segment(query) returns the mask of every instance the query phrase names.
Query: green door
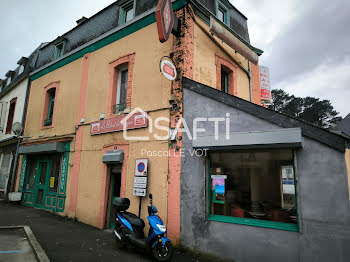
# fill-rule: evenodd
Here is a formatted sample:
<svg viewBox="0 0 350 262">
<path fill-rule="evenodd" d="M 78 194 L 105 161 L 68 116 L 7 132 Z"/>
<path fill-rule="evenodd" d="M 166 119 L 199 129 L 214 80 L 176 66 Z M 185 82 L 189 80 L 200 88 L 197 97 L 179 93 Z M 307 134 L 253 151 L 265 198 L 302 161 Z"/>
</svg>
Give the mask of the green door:
<svg viewBox="0 0 350 262">
<path fill-rule="evenodd" d="M 34 206 L 38 208 L 42 208 L 45 204 L 46 195 L 49 185 L 50 173 L 51 165 L 51 161 L 47 160 L 42 160 L 38 161 L 35 177 L 34 203 Z"/>
<path fill-rule="evenodd" d="M 116 213 L 112 206 L 113 202 L 116 197 L 120 197 L 121 178 L 121 175 L 122 174 L 118 173 L 111 172 L 111 181 L 110 179 L 111 185 L 111 194 L 110 211 L 109 228 L 115 228 L 115 225 Z"/>
</svg>

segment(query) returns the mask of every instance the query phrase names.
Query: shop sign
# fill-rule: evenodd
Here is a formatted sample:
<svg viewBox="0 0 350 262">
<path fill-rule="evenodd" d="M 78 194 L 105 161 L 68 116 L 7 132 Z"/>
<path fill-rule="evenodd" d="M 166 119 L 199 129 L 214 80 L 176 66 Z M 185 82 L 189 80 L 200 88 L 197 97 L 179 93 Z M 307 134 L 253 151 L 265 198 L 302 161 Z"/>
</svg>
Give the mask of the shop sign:
<svg viewBox="0 0 350 262">
<path fill-rule="evenodd" d="M 258 55 L 248 46 L 244 43 L 237 37 L 214 18 L 211 15 L 210 20 L 210 31 L 227 44 L 251 62 L 256 65 L 258 64 Z"/>
<path fill-rule="evenodd" d="M 59 193 L 60 195 L 64 195 L 66 191 L 66 183 L 68 170 L 69 154 L 70 153 L 64 153 L 62 161 L 62 169 L 60 179 L 59 189 Z"/>
<path fill-rule="evenodd" d="M 175 66 L 171 60 L 164 58 L 161 62 L 161 71 L 163 74 L 167 79 L 172 81 L 176 79 L 177 75 L 176 67 Z"/>
<path fill-rule="evenodd" d="M 269 69 L 263 66 L 259 66 L 259 74 L 260 82 L 261 96 L 261 100 L 267 101 L 267 102 L 271 101 L 271 96 L 270 79 Z"/>
<path fill-rule="evenodd" d="M 155 11 L 156 21 L 159 39 L 162 43 L 168 40 L 174 24 L 174 14 L 173 12 L 171 0 L 159 0 Z"/>
<path fill-rule="evenodd" d="M 108 133 L 112 132 L 121 131 L 124 129 L 124 125 L 126 130 L 132 129 L 143 128 L 148 126 L 148 121 L 147 117 L 145 113 L 134 113 L 136 114 L 131 114 L 127 115 L 119 116 L 113 118 L 92 122 L 90 126 L 90 134 L 92 135 Z"/>
</svg>

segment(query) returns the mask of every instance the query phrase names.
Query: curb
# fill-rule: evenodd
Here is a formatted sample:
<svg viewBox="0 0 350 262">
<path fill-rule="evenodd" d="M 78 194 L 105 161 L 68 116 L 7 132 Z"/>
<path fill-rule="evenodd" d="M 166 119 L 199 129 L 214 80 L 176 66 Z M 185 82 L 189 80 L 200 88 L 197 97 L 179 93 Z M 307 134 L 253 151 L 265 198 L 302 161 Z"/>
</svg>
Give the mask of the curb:
<svg viewBox="0 0 350 262">
<path fill-rule="evenodd" d="M 30 227 L 25 225 L 21 225 L 17 226 L 0 226 L 0 230 L 3 229 L 10 229 L 23 228 L 28 238 L 28 240 L 30 244 L 33 249 L 35 255 L 40 262 L 48 262 L 50 261 L 45 252 L 37 240 Z"/>
</svg>

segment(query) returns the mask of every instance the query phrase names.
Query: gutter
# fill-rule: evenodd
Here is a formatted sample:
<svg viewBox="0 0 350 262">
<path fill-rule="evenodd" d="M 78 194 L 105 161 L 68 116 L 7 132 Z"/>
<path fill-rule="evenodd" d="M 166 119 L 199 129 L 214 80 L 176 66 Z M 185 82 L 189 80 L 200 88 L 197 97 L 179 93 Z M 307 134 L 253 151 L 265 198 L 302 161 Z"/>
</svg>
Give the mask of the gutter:
<svg viewBox="0 0 350 262">
<path fill-rule="evenodd" d="M 248 65 L 249 77 L 249 86 L 250 98 L 250 102 L 254 103 L 253 102 L 253 98 L 252 85 L 252 78 L 251 67 L 251 63 L 252 62 L 248 61 Z"/>
</svg>

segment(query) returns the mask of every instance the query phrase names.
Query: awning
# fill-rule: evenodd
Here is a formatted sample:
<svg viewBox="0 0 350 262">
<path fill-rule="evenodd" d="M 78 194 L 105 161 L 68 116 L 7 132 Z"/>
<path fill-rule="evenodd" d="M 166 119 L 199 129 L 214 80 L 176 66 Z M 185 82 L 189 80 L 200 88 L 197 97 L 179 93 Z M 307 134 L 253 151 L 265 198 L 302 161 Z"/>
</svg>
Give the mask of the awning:
<svg viewBox="0 0 350 262">
<path fill-rule="evenodd" d="M 65 142 L 52 142 L 54 143 L 49 143 L 34 145 L 24 146 L 20 146 L 19 150 L 19 154 L 26 154 L 45 153 L 61 153 L 65 152 Z"/>
<path fill-rule="evenodd" d="M 102 159 L 103 163 L 108 164 L 122 164 L 124 159 L 124 151 L 122 150 L 117 150 L 115 151 L 109 151 L 105 154 L 104 154 Z"/>
<path fill-rule="evenodd" d="M 298 148 L 302 147 L 302 136 L 300 128 L 288 128 L 284 129 L 280 129 L 268 131 L 260 131 L 238 132 L 229 134 L 227 139 L 225 135 L 220 135 L 216 140 L 214 135 L 210 136 L 205 136 L 197 137 L 197 139 L 192 141 L 193 148 L 199 148 L 213 150 L 241 149 L 248 149 L 271 148 Z"/>
</svg>

